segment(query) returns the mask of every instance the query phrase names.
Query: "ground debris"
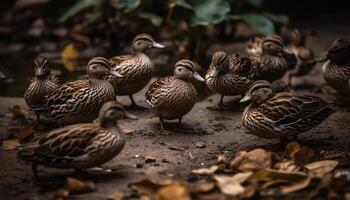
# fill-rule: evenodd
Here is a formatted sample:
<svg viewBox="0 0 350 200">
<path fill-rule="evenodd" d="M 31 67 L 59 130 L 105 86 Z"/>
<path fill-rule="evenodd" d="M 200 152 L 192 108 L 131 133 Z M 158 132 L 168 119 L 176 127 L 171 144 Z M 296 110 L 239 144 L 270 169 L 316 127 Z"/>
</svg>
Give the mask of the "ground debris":
<svg viewBox="0 0 350 200">
<path fill-rule="evenodd" d="M 230 163 L 230 167 L 235 169 L 239 169 L 241 171 L 255 171 L 266 168 L 270 168 L 271 166 L 272 160 L 272 156 L 271 152 L 269 152 L 263 149 L 256 149 L 249 152 L 243 151 L 239 152 L 236 156 Z"/>
</svg>

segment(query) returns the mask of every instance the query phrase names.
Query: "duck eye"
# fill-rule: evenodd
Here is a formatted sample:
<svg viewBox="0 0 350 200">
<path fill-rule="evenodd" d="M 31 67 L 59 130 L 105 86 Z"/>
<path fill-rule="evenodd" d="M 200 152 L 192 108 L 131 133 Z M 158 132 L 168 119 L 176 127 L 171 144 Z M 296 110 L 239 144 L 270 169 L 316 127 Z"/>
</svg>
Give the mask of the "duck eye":
<svg viewBox="0 0 350 200">
<path fill-rule="evenodd" d="M 178 68 L 178 71 L 181 72 L 183 70 L 180 68 Z"/>
</svg>

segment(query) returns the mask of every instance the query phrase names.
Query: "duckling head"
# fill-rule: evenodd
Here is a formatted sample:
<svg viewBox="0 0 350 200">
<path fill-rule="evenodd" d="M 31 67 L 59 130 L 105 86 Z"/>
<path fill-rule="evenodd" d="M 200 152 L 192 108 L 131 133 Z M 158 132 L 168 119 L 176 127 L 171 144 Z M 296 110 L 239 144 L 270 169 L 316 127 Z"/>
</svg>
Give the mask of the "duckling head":
<svg viewBox="0 0 350 200">
<path fill-rule="evenodd" d="M 124 118 L 127 114 L 126 110 L 124 109 L 122 105 L 121 105 L 115 101 L 109 101 L 111 102 L 106 102 L 100 109 L 99 114 L 99 118 L 98 116 L 97 122 L 99 122 L 102 127 L 108 127 L 116 125 L 116 120 L 119 120 Z"/>
<path fill-rule="evenodd" d="M 297 46 L 305 46 L 306 40 L 305 34 L 302 33 L 299 29 L 295 28 L 293 29 L 287 29 L 282 35 L 283 39 L 285 40 L 287 44 L 291 44 Z"/>
<path fill-rule="evenodd" d="M 87 67 L 87 74 L 88 74 L 90 78 L 94 78 L 101 79 L 107 75 L 110 75 L 118 77 L 124 77 L 116 71 L 113 70 L 109 63 L 107 59 L 102 57 L 94 57 L 88 62 Z"/>
<path fill-rule="evenodd" d="M 341 39 L 338 39 L 333 43 L 328 51 L 326 58 L 327 59 L 329 59 L 334 62 L 340 65 L 349 63 L 350 59 L 350 41 L 346 39 Z"/>
<path fill-rule="evenodd" d="M 174 74 L 175 78 L 184 79 L 184 80 L 188 80 L 193 77 L 194 78 L 200 81 L 204 81 L 206 80 L 195 71 L 195 64 L 191 61 L 187 59 L 182 59 L 175 64 Z"/>
<path fill-rule="evenodd" d="M 292 53 L 285 45 L 285 41 L 280 36 L 276 35 L 271 35 L 273 36 L 268 36 L 265 38 L 264 39 L 262 43 L 262 52 L 267 54 L 274 55 L 281 55 L 286 53 L 287 54 L 292 54 Z"/>
<path fill-rule="evenodd" d="M 50 72 L 48 68 L 47 70 L 48 59 L 44 57 L 38 57 L 34 60 L 35 68 L 35 76 L 40 79 L 44 79 L 48 77 L 50 74 Z"/>
<path fill-rule="evenodd" d="M 161 44 L 156 42 L 153 38 L 153 37 L 147 34 L 138 34 L 134 39 L 132 43 L 132 47 L 135 53 L 136 52 L 143 52 L 149 49 L 154 48 L 164 48 L 165 46 Z"/>
<path fill-rule="evenodd" d="M 274 94 L 272 86 L 268 81 L 264 80 L 260 80 L 255 82 L 254 82 L 246 93 L 244 97 L 240 100 L 240 103 L 255 102 L 253 103 L 260 104 L 271 98 Z"/>
<path fill-rule="evenodd" d="M 227 54 L 223 51 L 218 51 L 213 54 L 212 59 L 210 66 L 210 71 L 206 76 L 206 80 L 209 80 L 217 75 L 226 73 L 229 69 L 229 60 Z"/>
</svg>

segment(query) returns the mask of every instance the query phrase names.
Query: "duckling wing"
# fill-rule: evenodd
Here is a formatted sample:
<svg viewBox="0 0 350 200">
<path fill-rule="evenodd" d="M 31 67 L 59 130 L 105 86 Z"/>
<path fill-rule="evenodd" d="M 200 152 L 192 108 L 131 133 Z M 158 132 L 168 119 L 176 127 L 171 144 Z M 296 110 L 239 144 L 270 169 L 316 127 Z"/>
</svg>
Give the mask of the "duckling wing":
<svg viewBox="0 0 350 200">
<path fill-rule="evenodd" d="M 130 55 L 122 55 L 120 56 L 116 56 L 109 59 L 109 61 L 111 65 L 111 66 L 115 67 L 119 65 L 123 62 L 127 60 L 129 60 L 134 56 Z"/>
<path fill-rule="evenodd" d="M 37 111 L 44 110 L 56 109 L 59 107 L 67 107 L 69 103 L 70 104 L 72 105 L 74 104 L 78 101 L 80 101 L 90 92 L 89 88 L 90 84 L 89 80 L 77 80 L 79 81 L 70 82 L 62 85 L 57 88 L 57 89 L 46 96 L 47 100 L 46 103 L 38 108 L 32 110 L 39 110 Z"/>
<path fill-rule="evenodd" d="M 286 92 L 277 94 L 272 98 L 264 103 L 259 107 L 259 111 L 269 120 L 276 126 L 282 127 L 297 123 L 309 118 L 315 116 L 319 114 L 322 115 L 324 114 L 328 116 L 333 112 L 328 103 L 317 97 L 312 96 L 308 95 L 297 94 Z"/>
<path fill-rule="evenodd" d="M 58 165 L 73 159 L 78 159 L 83 157 L 89 154 L 92 149 L 92 145 L 98 135 L 103 129 L 93 124 L 76 124 L 51 131 L 48 135 L 41 139 L 34 145 L 26 146 L 18 152 L 18 156 L 20 159 L 38 163 L 44 163 L 46 162 L 57 163 Z"/>
<path fill-rule="evenodd" d="M 145 92 L 146 101 L 149 105 L 151 107 L 157 106 L 165 100 L 163 97 L 164 95 L 170 88 L 171 82 L 175 79 L 172 77 L 167 77 L 159 79 L 151 84 L 148 89 L 146 93 Z"/>
</svg>

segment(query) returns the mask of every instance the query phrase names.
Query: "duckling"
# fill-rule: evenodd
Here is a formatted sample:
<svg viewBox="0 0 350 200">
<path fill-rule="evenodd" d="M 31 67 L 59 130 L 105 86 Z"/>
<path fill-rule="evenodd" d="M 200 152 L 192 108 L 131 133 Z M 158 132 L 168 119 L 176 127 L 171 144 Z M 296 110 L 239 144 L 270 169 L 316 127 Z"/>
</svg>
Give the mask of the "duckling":
<svg viewBox="0 0 350 200">
<path fill-rule="evenodd" d="M 296 29 L 290 29 L 292 30 L 287 30 L 282 36 L 285 40 L 289 49 L 291 50 L 296 57 L 296 63 L 294 68 L 289 71 L 288 76 L 288 85 L 291 86 L 292 81 L 293 77 L 300 77 L 305 75 L 309 73 L 314 67 L 316 63 L 315 57 L 313 51 L 309 48 L 305 46 L 306 40 L 306 36 L 300 30 Z"/>
<path fill-rule="evenodd" d="M 84 80 L 79 80 L 72 82 L 66 83 L 60 86 L 46 96 L 45 104 L 31 110 L 37 111 L 48 119 L 56 122 L 61 125 L 77 123 L 90 122 L 98 116 L 99 110 L 104 103 L 115 99 L 114 89 L 110 82 L 104 79 L 104 76 L 111 75 L 118 77 L 123 77 L 118 72 L 114 71 L 109 64 L 108 60 L 102 57 L 96 57 L 91 59 L 87 65 L 87 73 L 90 79 Z"/>
<path fill-rule="evenodd" d="M 35 68 L 35 74 L 34 78 L 30 81 L 29 85 L 25 91 L 24 96 L 25 101 L 28 107 L 32 109 L 37 107 L 41 105 L 45 102 L 45 96 L 57 89 L 59 85 L 59 81 L 58 80 L 55 76 L 51 76 L 50 73 L 49 69 L 47 67 L 48 63 L 48 59 L 44 57 L 38 57 L 34 60 Z M 40 123 L 40 116 L 38 112 L 36 112 L 35 111 L 37 119 L 39 125 Z"/>
<path fill-rule="evenodd" d="M 109 60 L 114 70 L 121 74 L 123 77 L 122 79 L 109 76 L 107 78 L 112 84 L 115 89 L 116 95 L 129 95 L 131 102 L 131 107 L 139 107 L 135 102 L 132 95 L 138 92 L 146 86 L 151 79 L 153 75 L 154 69 L 153 63 L 145 53 L 146 50 L 153 48 L 164 48 L 165 46 L 154 41 L 154 40 L 150 35 L 146 34 L 138 34 L 134 39 L 132 43 L 133 55 L 128 55 L 118 56 L 114 57 Z"/>
<path fill-rule="evenodd" d="M 323 76 L 328 85 L 335 89 L 341 97 L 349 97 L 350 95 L 349 78 L 350 80 L 350 41 L 346 39 L 337 39 L 331 46 L 325 58 L 322 59 L 322 61 L 327 61 L 323 65 L 322 70 Z"/>
<path fill-rule="evenodd" d="M 184 59 L 179 61 L 175 64 L 174 75 L 175 76 L 162 78 L 154 82 L 149 86 L 148 90 L 145 95 L 146 101 L 155 115 L 159 116 L 161 128 L 160 134 L 167 134 L 172 133 L 164 129 L 164 119 L 170 120 L 174 119 L 178 119 L 179 125 L 180 127 L 181 123 L 182 117 L 186 114 L 192 109 L 196 102 L 197 96 L 197 92 L 195 88 L 189 80 L 192 77 L 200 81 L 206 81 L 195 70 L 195 66 L 193 62 L 186 59 Z"/>
<path fill-rule="evenodd" d="M 238 95 L 243 95 L 249 87 L 254 81 L 250 78 L 251 68 L 251 64 L 249 60 L 238 55 L 234 54 L 232 56 L 228 56 L 224 51 L 218 51 L 213 54 L 211 63 L 207 72 L 206 77 L 206 83 L 209 88 L 213 91 L 221 94 L 221 99 L 217 106 L 211 107 L 209 109 L 222 109 L 226 107 L 223 103 L 223 99 L 225 95 L 229 95 L 233 96 Z"/>
<path fill-rule="evenodd" d="M 282 140 L 286 140 L 297 139 L 298 134 L 314 128 L 322 122 L 335 111 L 330 106 L 330 105 L 321 99 L 314 96 L 288 92 L 283 92 L 274 94 L 271 84 L 267 81 L 263 80 L 259 80 L 252 84 L 244 97 L 240 101 L 241 103 L 252 102 L 250 105 L 245 108 L 242 117 L 242 122 L 244 126 L 250 133 L 263 138 L 279 138 Z"/>
<path fill-rule="evenodd" d="M 104 104 L 99 111 L 99 116 L 96 123 L 84 123 L 71 125 L 50 131 L 49 133 L 39 140 L 33 142 L 24 146 L 17 154 L 17 158 L 32 163 L 32 170 L 35 177 L 38 178 L 37 165 L 47 166 L 52 168 L 80 170 L 99 166 L 111 160 L 120 153 L 124 146 L 126 141 L 125 136 L 117 124 L 116 120 L 121 119 L 126 115 L 125 109 L 121 105 L 116 102 L 111 101 Z"/>
<path fill-rule="evenodd" d="M 265 38 L 262 36 L 255 36 L 251 38 L 250 38 L 246 44 L 246 48 L 245 49 L 248 54 L 261 54 L 262 52 L 262 48 L 261 50 L 263 39 Z"/>
<path fill-rule="evenodd" d="M 270 82 L 272 82 L 283 77 L 287 70 L 292 67 L 295 63 L 295 57 L 293 53 L 285 46 L 284 41 L 280 36 L 274 35 L 272 36 L 268 36 L 263 39 L 261 46 L 261 53 L 258 53 L 250 55 L 249 58 L 252 64 L 253 70 L 253 76 L 255 80 L 267 80 Z"/>
</svg>

